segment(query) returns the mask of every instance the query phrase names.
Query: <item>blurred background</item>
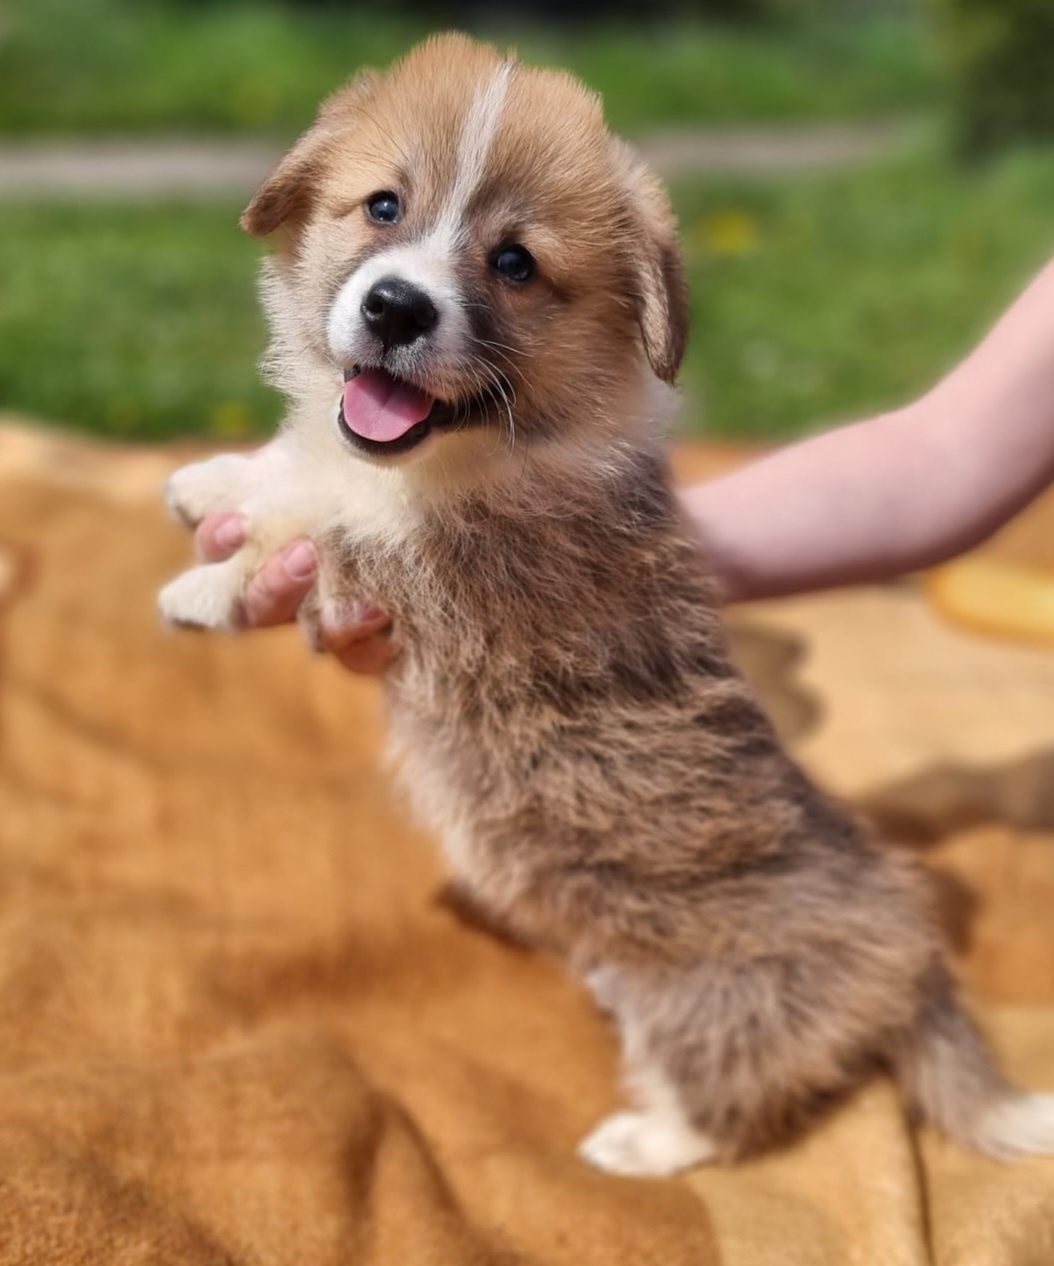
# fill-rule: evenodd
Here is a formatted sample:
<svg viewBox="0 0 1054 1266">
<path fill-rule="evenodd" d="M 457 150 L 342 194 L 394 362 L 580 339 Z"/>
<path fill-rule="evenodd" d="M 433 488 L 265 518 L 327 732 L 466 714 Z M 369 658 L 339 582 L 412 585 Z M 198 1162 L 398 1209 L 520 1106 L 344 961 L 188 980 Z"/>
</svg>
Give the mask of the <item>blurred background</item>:
<svg viewBox="0 0 1054 1266">
<path fill-rule="evenodd" d="M 384 64 L 428 31 L 456 25 L 516 47 L 525 60 L 566 65 L 603 94 L 612 126 L 635 140 L 668 179 L 682 221 L 693 287 L 694 327 L 686 371 L 685 430 L 744 439 L 781 438 L 908 399 L 960 355 L 1054 248 L 1054 5 L 1048 0 L 701 0 L 640 5 L 618 0 L 359 4 L 329 0 L 1 0 L 0 16 L 0 408 L 91 432 L 135 440 L 194 434 L 234 441 L 265 433 L 278 417 L 281 402 L 257 380 L 255 364 L 265 341 L 253 281 L 260 248 L 236 229 L 239 207 L 286 143 L 308 124 L 318 101 L 361 63 Z"/>
</svg>

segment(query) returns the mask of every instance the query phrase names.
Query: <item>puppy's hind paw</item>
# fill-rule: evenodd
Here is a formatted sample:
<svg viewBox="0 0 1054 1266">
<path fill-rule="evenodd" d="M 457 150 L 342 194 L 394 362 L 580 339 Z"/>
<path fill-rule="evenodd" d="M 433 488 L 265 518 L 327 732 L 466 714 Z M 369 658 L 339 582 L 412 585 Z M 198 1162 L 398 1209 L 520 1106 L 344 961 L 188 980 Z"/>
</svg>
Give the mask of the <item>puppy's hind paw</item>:
<svg viewBox="0 0 1054 1266">
<path fill-rule="evenodd" d="M 976 1136 L 977 1146 L 987 1154 L 1003 1159 L 1027 1156 L 1054 1156 L 1054 1094 L 1012 1092 L 992 1105 L 982 1113 Z"/>
<path fill-rule="evenodd" d="M 621 1175 L 661 1177 L 672 1175 L 715 1158 L 715 1149 L 710 1139 L 692 1128 L 688 1122 L 664 1113 L 620 1112 L 605 1119 L 581 1144 L 578 1155 L 596 1168 Z"/>
<path fill-rule="evenodd" d="M 174 626 L 219 629 L 235 629 L 241 627 L 241 599 L 240 571 L 230 569 L 229 561 L 225 563 L 198 566 L 183 573 L 164 587 L 159 594 L 158 608 L 163 621 Z"/>
</svg>

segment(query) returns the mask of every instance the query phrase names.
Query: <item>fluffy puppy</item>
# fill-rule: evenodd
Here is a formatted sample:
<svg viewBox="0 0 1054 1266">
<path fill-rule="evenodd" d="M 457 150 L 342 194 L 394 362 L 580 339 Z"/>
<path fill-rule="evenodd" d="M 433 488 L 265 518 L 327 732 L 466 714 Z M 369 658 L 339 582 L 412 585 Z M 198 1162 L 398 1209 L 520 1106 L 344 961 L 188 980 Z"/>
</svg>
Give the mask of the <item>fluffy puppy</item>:
<svg viewBox="0 0 1054 1266">
<path fill-rule="evenodd" d="M 424 43 L 385 75 L 363 74 L 335 95 L 250 203 L 241 222 L 251 234 L 280 236 L 264 273 L 263 297 L 273 326 L 272 375 L 291 400 L 281 434 L 256 457 L 225 456 L 178 471 L 168 488 L 171 505 L 191 523 L 210 510 L 240 508 L 249 525 L 250 543 L 229 561 L 191 569 L 162 591 L 160 609 L 171 622 L 236 627 L 245 583 L 263 554 L 307 532 L 323 558 L 310 623 L 357 597 L 381 604 L 396 618 L 403 652 L 387 679 L 392 741 L 408 797 L 441 839 L 458 882 L 498 920 L 566 956 L 618 1022 L 634 1108 L 603 1121 L 581 1147 L 590 1162 L 621 1173 L 664 1174 L 705 1161 L 730 1161 L 785 1139 L 877 1068 L 894 1074 L 914 1109 L 964 1143 L 994 1154 L 1049 1151 L 1054 1145 L 1054 1099 L 1011 1090 L 955 998 L 921 874 L 820 793 L 784 752 L 748 686 L 731 665 L 700 549 L 672 494 L 662 440 L 686 333 L 687 306 L 674 220 L 660 186 L 605 128 L 598 100 L 568 75 L 524 67 L 460 36 Z"/>
</svg>

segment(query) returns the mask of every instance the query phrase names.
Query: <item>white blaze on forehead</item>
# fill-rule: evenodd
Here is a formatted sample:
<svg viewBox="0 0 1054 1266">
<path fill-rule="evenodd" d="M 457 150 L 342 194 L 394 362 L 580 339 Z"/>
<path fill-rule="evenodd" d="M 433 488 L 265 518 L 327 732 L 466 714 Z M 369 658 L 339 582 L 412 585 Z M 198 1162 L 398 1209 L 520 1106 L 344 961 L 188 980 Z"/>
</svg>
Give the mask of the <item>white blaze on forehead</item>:
<svg viewBox="0 0 1054 1266">
<path fill-rule="evenodd" d="M 343 285 L 329 313 L 328 330 L 330 349 L 339 362 L 349 365 L 358 359 L 366 336 L 360 316 L 362 302 L 370 288 L 384 276 L 396 275 L 427 292 L 439 314 L 436 332 L 428 341 L 432 355 L 449 364 L 462 356 L 470 341 L 470 329 L 456 275 L 455 254 L 462 241 L 466 210 L 485 173 L 487 160 L 502 117 L 514 63 L 506 59 L 477 91 L 467 112 L 460 137 L 453 180 L 442 201 L 438 217 L 423 237 L 373 254 Z"/>
<path fill-rule="evenodd" d="M 465 211 L 472 196 L 482 180 L 488 156 L 501 119 L 513 67 L 512 61 L 503 61 L 493 75 L 477 92 L 467 114 L 459 144 L 454 182 L 446 198 L 434 231 L 456 232 L 461 226 Z"/>
</svg>

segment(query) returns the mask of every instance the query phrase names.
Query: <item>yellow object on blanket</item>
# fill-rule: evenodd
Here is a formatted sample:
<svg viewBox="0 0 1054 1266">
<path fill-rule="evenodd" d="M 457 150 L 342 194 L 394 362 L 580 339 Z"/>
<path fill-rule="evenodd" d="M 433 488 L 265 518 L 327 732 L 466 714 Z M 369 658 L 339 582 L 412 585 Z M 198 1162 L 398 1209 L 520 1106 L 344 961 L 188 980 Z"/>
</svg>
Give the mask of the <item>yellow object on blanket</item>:
<svg viewBox="0 0 1054 1266">
<path fill-rule="evenodd" d="M 926 578 L 926 589 L 935 607 L 942 615 L 966 628 L 991 636 L 1022 640 L 1054 648 L 1054 569 L 1023 564 L 997 555 L 976 553 L 932 571 Z"/>
</svg>

